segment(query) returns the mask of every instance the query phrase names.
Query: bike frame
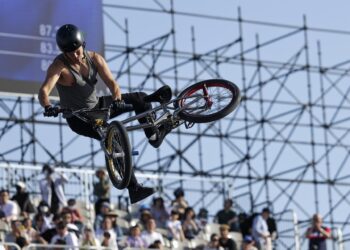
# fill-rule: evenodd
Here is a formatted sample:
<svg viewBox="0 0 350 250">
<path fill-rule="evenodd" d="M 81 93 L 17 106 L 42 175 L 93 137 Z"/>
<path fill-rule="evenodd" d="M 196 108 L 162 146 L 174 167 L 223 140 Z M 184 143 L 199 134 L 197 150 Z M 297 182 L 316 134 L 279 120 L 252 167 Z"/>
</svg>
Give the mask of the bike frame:
<svg viewBox="0 0 350 250">
<path fill-rule="evenodd" d="M 203 95 L 194 95 L 189 97 L 183 98 L 176 98 L 169 101 L 137 115 L 134 115 L 125 119 L 121 121 L 124 124 L 127 131 L 132 131 L 140 129 L 149 128 L 157 126 L 170 119 L 173 125 L 177 122 L 179 122 L 178 126 L 186 122 L 177 115 L 183 110 L 188 108 L 191 104 L 196 103 L 198 100 L 203 98 Z M 194 99 L 183 107 L 175 108 L 173 104 L 178 101 L 184 99 Z M 147 123 L 140 124 L 134 125 L 126 125 L 141 118 L 150 118 Z M 158 118 L 154 119 L 153 118 L 157 112 L 162 110 L 162 112 Z M 202 107 L 197 107 L 192 109 L 195 110 Z M 202 108 L 205 108 L 209 105 L 206 105 Z"/>
<path fill-rule="evenodd" d="M 169 132 L 183 124 L 187 129 L 191 127 L 196 123 L 206 123 L 218 120 L 226 116 L 233 111 L 235 107 L 239 104 L 240 96 L 239 88 L 233 83 L 223 79 L 211 79 L 195 83 L 187 87 L 176 97 L 166 102 L 162 102 L 170 97 L 169 92 L 154 92 L 159 96 L 152 96 L 151 94 L 149 99 L 158 100 L 160 104 L 139 114 L 131 115 L 127 118 L 111 119 L 128 112 L 135 111 L 133 105 L 122 102 L 115 102 L 111 106 L 100 109 L 83 109 L 72 111 L 73 110 L 55 109 L 53 113 L 49 110 L 44 112 L 44 116 L 57 116 L 57 113 L 62 113 L 67 118 L 73 116 L 90 125 L 99 135 L 101 148 L 105 155 L 107 162 L 107 168 L 111 181 L 116 188 L 122 189 L 128 186 L 132 173 L 132 155 L 137 155 L 138 151 L 133 151 L 132 146 L 128 137 L 128 131 L 132 131 L 140 129 L 156 129 L 160 131 Z M 136 122 L 143 119 L 142 123 Z M 220 105 L 222 99 L 224 104 Z"/>
<path fill-rule="evenodd" d="M 131 116 L 121 121 L 125 127 L 127 131 L 132 131 L 140 129 L 155 127 L 170 121 L 173 126 L 178 127 L 185 122 L 186 128 L 191 127 L 185 121 L 181 119 L 178 115 L 182 110 L 187 109 L 189 105 L 197 102 L 198 100 L 203 98 L 203 95 L 194 95 L 189 97 L 183 98 L 175 98 L 167 102 L 157 106 L 140 114 Z M 107 157 L 119 157 L 109 153 L 106 149 L 105 143 L 106 137 L 106 130 L 109 124 L 108 121 L 110 117 L 110 108 L 104 108 L 99 110 L 83 109 L 73 111 L 65 110 L 61 110 L 63 113 L 68 111 L 71 115 L 75 116 L 85 122 L 93 125 L 94 131 L 95 129 L 102 139 L 100 141 L 101 147 Z M 183 107 L 175 108 L 173 104 L 179 101 L 183 99 L 194 99 L 184 106 Z M 88 113 L 99 112 L 105 112 L 103 119 L 90 117 Z M 148 123 L 144 123 L 135 125 L 126 125 L 128 124 L 141 118 L 146 118 Z M 202 108 L 206 109 L 208 107 L 207 103 L 202 107 L 198 107 L 192 109 L 194 110 Z M 161 114 L 158 118 L 154 119 L 155 115 L 158 111 L 162 111 Z"/>
</svg>

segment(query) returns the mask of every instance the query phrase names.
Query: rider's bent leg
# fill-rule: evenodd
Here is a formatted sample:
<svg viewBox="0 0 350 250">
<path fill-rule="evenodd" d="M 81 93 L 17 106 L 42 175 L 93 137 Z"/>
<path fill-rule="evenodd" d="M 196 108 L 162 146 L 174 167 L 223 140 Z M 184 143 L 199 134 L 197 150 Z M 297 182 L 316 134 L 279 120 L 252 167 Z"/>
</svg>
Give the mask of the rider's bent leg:
<svg viewBox="0 0 350 250">
<path fill-rule="evenodd" d="M 151 103 L 143 100 L 148 95 L 143 92 L 132 92 L 130 93 L 126 93 L 122 94 L 122 100 L 127 104 L 132 104 L 136 114 L 139 114 L 151 109 L 152 109 Z M 152 127 L 154 128 L 145 128 L 144 131 L 147 138 L 148 138 L 149 142 L 153 147 L 158 148 L 161 144 L 164 138 L 171 130 L 162 127 L 158 128 Z M 100 101 L 100 107 L 108 107 L 112 102 L 112 97 L 110 96 L 100 97 L 99 103 Z M 116 110 L 111 113 L 111 119 L 121 113 Z M 147 119 L 145 118 L 138 119 L 139 123 L 147 123 Z"/>
<path fill-rule="evenodd" d="M 67 122 L 72 131 L 73 131 L 78 134 L 81 135 L 95 139 L 99 140 L 101 139 L 99 135 L 93 128 L 91 125 L 74 116 L 73 117 L 67 118 L 66 119 Z"/>
<path fill-rule="evenodd" d="M 140 185 L 137 181 L 136 177 L 133 170 L 131 177 L 128 188 L 131 204 L 133 204 L 146 198 L 154 193 L 155 191 L 153 188 L 149 187 L 144 187 Z"/>
<path fill-rule="evenodd" d="M 122 100 L 127 104 L 132 104 L 135 112 L 137 114 L 139 114 L 151 109 L 152 109 L 152 107 L 151 103 L 146 102 L 142 99 L 146 96 L 146 93 L 142 92 L 132 92 L 130 93 L 126 93 L 122 94 Z M 145 128 L 144 131 L 147 138 L 150 138 L 155 132 L 156 134 L 156 129 L 154 128 Z M 111 113 L 111 118 L 112 118 L 120 114 L 120 112 L 116 111 Z M 145 118 L 142 118 L 138 119 L 139 123 L 147 123 L 147 119 Z M 112 100 L 110 96 L 110 100 L 109 100 L 105 102 L 112 102 Z"/>
<path fill-rule="evenodd" d="M 122 94 L 122 99 L 126 102 L 124 103 L 132 104 L 135 110 L 135 113 L 138 114 L 146 111 L 152 109 L 152 106 L 150 102 L 148 102 L 144 101 L 145 97 L 149 97 L 143 92 L 132 92 L 134 93 L 130 93 Z M 158 148 L 161 144 L 166 135 L 172 130 L 167 128 L 163 126 L 162 126 L 158 128 L 148 128 L 144 129 L 146 135 L 149 140 L 149 142 L 153 147 Z M 142 118 L 138 120 L 141 123 L 146 123 L 148 119 L 144 118 Z M 170 89 L 167 85 L 167 88 L 164 87 L 164 89 L 168 90 Z M 170 92 L 169 96 L 171 99 L 171 89 Z M 162 90 L 162 88 L 158 90 L 155 93 L 160 90 Z"/>
</svg>

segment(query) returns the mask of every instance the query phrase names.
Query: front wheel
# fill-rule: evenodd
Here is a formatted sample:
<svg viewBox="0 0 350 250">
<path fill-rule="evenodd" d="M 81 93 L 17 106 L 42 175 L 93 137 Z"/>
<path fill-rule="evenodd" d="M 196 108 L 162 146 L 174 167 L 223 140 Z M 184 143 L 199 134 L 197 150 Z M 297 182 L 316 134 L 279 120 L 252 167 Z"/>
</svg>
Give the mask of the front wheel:
<svg viewBox="0 0 350 250">
<path fill-rule="evenodd" d="M 235 84 L 229 81 L 221 79 L 211 79 L 199 82 L 192 85 L 187 88 L 180 93 L 175 104 L 175 108 L 179 108 L 180 110 L 178 114 L 181 119 L 191 122 L 198 123 L 206 123 L 221 119 L 233 111 L 238 105 L 240 101 L 240 90 Z"/>
<path fill-rule="evenodd" d="M 129 184 L 131 178 L 132 170 L 132 165 L 131 148 L 127 132 L 125 128 L 121 122 L 117 121 L 113 121 L 108 127 L 107 131 L 105 144 L 107 152 L 110 156 L 106 156 L 107 168 L 108 173 L 111 181 L 114 186 L 118 189 L 122 189 L 126 188 Z"/>
</svg>

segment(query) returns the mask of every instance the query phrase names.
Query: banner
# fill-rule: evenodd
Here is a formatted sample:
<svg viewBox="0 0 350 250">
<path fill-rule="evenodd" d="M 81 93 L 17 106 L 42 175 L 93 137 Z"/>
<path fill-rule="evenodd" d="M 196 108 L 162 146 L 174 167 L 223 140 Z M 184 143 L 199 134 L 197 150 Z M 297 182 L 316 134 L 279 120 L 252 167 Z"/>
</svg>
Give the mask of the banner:
<svg viewBox="0 0 350 250">
<path fill-rule="evenodd" d="M 84 35 L 88 49 L 98 52 L 103 54 L 103 42 L 102 7 L 101 1 L 71 0 L 30 0 L 0 0 L 0 92 L 10 92 L 36 94 L 45 77 L 47 68 L 55 57 L 60 52 L 56 44 L 55 37 L 57 29 L 64 24 L 70 23 L 79 27 L 82 31 Z"/>
</svg>

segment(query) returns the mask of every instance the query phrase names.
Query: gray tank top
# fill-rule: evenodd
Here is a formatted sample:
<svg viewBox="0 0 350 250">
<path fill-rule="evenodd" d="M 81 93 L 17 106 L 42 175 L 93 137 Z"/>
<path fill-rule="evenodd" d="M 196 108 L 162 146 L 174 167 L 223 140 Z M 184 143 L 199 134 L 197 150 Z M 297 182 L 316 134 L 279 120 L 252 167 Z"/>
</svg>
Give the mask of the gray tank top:
<svg viewBox="0 0 350 250">
<path fill-rule="evenodd" d="M 72 68 L 67 60 L 63 54 L 58 55 L 55 60 L 61 60 L 67 67 L 75 79 L 75 83 L 71 86 L 65 86 L 61 84 L 56 84 L 56 88 L 57 88 L 60 99 L 60 106 L 63 108 L 75 110 L 83 108 L 91 108 L 95 107 L 98 102 L 98 99 L 96 95 L 97 69 L 89 55 L 87 51 L 84 50 L 84 55 L 85 55 L 89 70 L 88 76 L 84 77 L 78 72 L 73 68 Z"/>
</svg>

